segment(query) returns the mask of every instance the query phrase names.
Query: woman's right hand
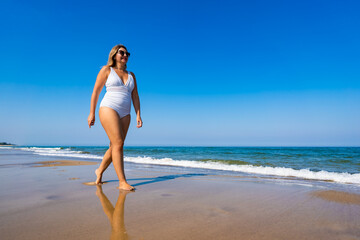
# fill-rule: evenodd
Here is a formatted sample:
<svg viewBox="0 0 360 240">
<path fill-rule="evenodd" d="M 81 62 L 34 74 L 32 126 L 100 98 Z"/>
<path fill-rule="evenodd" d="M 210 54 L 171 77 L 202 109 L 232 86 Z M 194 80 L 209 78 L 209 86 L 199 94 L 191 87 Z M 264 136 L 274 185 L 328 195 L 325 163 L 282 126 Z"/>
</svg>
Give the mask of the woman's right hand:
<svg viewBox="0 0 360 240">
<path fill-rule="evenodd" d="M 92 95 L 91 97 L 90 112 L 88 119 L 88 122 L 89 128 L 94 125 L 95 121 L 95 111 L 99 95 L 107 80 L 109 74 L 111 70 L 109 66 L 104 66 L 100 71 L 97 77 Z"/>
<path fill-rule="evenodd" d="M 88 123 L 90 129 L 92 125 L 93 126 L 95 122 L 95 114 L 90 113 L 88 117 Z"/>
</svg>

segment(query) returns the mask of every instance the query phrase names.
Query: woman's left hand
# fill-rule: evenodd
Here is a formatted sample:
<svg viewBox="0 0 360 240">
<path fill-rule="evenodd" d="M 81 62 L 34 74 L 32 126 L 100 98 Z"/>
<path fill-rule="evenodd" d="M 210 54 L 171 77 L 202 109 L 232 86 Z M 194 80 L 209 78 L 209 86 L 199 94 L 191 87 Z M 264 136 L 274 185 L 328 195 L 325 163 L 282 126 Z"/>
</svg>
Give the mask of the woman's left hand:
<svg viewBox="0 0 360 240">
<path fill-rule="evenodd" d="M 141 118 L 138 114 L 137 119 L 137 128 L 141 128 L 143 123 Z"/>
</svg>

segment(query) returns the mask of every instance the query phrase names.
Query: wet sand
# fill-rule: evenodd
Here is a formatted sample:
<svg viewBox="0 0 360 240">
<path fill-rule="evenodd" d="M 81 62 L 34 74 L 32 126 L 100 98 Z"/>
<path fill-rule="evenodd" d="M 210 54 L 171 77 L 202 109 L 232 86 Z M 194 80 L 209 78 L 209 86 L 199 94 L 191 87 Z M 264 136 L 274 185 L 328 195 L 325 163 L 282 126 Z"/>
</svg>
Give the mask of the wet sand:
<svg viewBox="0 0 360 240">
<path fill-rule="evenodd" d="M 43 161 L 35 162 L 33 165 L 33 167 L 46 167 L 63 166 L 70 166 L 87 165 L 97 165 L 97 162 L 89 161 L 85 161 L 67 160 L 55 160 L 51 161 Z"/>
<path fill-rule="evenodd" d="M 98 166 L 80 164 L 76 161 L 53 159 L 47 157 L 17 156 L 6 155 L 6 159 L 0 155 L 0 182 L 0 229 L 1 239 L 221 239 L 360 239 L 360 213 L 359 194 L 350 187 L 345 186 L 332 188 L 330 183 L 326 185 L 311 184 L 307 181 L 280 181 L 240 176 L 223 176 L 200 173 L 195 169 L 181 169 L 130 164 L 125 164 L 129 183 L 136 187 L 136 192 L 126 192 L 116 189 L 118 181 L 114 170 L 111 166 L 102 179 L 108 183 L 100 186 L 88 186 L 84 184 L 95 180 L 94 171 Z M 33 167 L 45 162 L 45 167 Z"/>
<path fill-rule="evenodd" d="M 340 191 L 330 190 L 324 190 L 326 191 L 321 191 L 313 192 L 313 195 L 323 199 L 326 200 L 340 203 L 347 204 L 353 204 L 360 205 L 360 195 L 358 194 L 349 193 Z"/>
</svg>

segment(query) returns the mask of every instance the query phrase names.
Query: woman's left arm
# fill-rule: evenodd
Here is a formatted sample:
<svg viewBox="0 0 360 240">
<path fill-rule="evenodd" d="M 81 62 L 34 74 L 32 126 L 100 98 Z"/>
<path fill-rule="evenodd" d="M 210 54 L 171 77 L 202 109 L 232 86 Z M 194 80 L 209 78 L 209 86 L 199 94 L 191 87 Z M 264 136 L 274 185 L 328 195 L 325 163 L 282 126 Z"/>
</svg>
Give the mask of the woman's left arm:
<svg viewBox="0 0 360 240">
<path fill-rule="evenodd" d="M 137 117 L 137 126 L 138 128 L 142 127 L 143 122 L 142 121 L 140 113 L 140 102 L 137 88 L 137 84 L 136 79 L 134 73 L 130 72 L 132 74 L 134 81 L 134 88 L 132 92 L 132 98 L 133 104 Z"/>
</svg>

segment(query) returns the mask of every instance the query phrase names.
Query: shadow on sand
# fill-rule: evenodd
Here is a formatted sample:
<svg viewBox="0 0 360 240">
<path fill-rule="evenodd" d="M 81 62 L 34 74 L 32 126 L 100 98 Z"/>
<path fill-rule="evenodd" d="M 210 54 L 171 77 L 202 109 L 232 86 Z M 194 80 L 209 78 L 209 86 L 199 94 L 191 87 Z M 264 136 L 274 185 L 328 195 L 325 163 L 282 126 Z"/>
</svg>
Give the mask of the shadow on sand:
<svg viewBox="0 0 360 240">
<path fill-rule="evenodd" d="M 202 176 L 206 176 L 208 174 L 177 174 L 173 175 L 170 175 L 162 176 L 151 178 L 145 178 L 127 179 L 130 181 L 144 181 L 137 183 L 131 185 L 133 186 L 137 186 L 149 184 L 159 182 L 176 179 L 177 178 L 186 178 Z"/>
<path fill-rule="evenodd" d="M 207 176 L 207 174 L 195 174 L 189 173 L 191 174 L 178 174 L 162 176 L 157 177 L 143 178 L 135 178 L 127 179 L 130 185 L 135 186 L 133 187 L 149 184 L 154 183 L 171 180 L 179 178 L 186 178 L 203 176 Z M 103 181 L 103 183 L 114 182 L 118 182 L 118 180 L 110 180 L 106 181 Z M 142 181 L 144 182 L 139 182 L 134 184 L 130 183 L 134 181 Z"/>
</svg>

